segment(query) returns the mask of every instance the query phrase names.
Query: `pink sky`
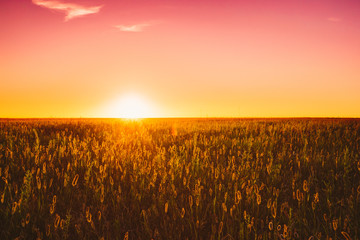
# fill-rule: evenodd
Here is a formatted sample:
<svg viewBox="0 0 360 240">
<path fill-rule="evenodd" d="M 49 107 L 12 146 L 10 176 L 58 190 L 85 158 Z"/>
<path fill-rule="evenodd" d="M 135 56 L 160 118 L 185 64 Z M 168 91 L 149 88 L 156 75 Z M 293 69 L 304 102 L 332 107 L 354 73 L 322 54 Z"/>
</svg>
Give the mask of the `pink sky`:
<svg viewBox="0 0 360 240">
<path fill-rule="evenodd" d="M 356 0 L 292 0 L 276 1 L 254 0 L 250 1 L 220 0 L 205 1 L 97 0 L 58 0 L 18 0 L 0 2 L 0 117 L 103 117 L 114 116 L 104 110 L 107 104 L 129 92 L 135 92 L 151 102 L 159 110 L 151 116 L 165 117 L 360 117 L 360 2 Z"/>
</svg>

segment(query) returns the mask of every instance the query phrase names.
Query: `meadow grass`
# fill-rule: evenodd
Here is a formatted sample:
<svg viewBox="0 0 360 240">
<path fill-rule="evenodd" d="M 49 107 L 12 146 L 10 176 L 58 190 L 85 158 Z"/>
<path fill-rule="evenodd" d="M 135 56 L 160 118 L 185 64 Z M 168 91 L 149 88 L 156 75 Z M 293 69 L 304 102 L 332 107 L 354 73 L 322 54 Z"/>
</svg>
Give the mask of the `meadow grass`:
<svg viewBox="0 0 360 240">
<path fill-rule="evenodd" d="M 360 120 L 352 119 L 147 119 L 135 121 L 83 119 L 0 120 L 0 239 L 218 239 L 360 239 Z"/>
</svg>

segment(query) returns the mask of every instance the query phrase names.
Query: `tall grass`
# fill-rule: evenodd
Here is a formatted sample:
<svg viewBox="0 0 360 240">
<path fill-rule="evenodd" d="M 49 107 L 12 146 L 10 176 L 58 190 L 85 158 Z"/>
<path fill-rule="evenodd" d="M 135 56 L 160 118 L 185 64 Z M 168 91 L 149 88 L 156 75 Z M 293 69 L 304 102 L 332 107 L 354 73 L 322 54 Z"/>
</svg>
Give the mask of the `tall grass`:
<svg viewBox="0 0 360 240">
<path fill-rule="evenodd" d="M 151 119 L 138 121 L 104 120 L 34 120 L 18 121 L 2 120 L 0 124 L 0 239 L 8 239 L 211 239 L 360 239 L 360 217 L 360 120 L 299 120 L 275 119 L 241 120 Z"/>
</svg>

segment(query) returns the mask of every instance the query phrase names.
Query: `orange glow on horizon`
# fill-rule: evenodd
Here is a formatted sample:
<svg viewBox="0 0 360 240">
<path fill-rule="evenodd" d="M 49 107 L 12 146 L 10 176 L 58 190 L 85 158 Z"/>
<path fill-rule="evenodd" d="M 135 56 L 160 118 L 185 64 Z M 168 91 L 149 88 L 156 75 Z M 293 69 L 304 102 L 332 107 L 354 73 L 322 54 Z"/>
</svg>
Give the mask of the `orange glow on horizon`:
<svg viewBox="0 0 360 240">
<path fill-rule="evenodd" d="M 170 2 L 163 0 L 144 1 L 86 0 L 21 0 L 0 2 L 5 14 L 1 14 L 0 41 L 0 118 L 33 117 L 121 117 L 120 111 L 128 112 L 123 116 L 158 117 L 360 117 L 360 44 L 360 2 L 352 0 L 288 1 L 284 0 L 272 1 L 259 0 L 253 1 L 240 1 L 234 0 L 197 2 L 175 0 Z M 120 99 L 129 92 L 137 92 L 139 100 L 131 100 L 133 107 L 127 111 Z"/>
</svg>

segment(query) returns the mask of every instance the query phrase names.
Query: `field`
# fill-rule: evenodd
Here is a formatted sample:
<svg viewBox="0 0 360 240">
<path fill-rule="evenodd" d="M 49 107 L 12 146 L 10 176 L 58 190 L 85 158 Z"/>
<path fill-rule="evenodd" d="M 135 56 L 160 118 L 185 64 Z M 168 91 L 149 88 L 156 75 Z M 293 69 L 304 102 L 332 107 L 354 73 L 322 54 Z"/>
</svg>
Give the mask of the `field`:
<svg viewBox="0 0 360 240">
<path fill-rule="evenodd" d="M 0 120 L 0 239 L 214 239 L 360 239 L 360 120 L 352 119 L 148 119 L 136 121 L 82 119 L 65 119 L 11 120 Z"/>
</svg>

